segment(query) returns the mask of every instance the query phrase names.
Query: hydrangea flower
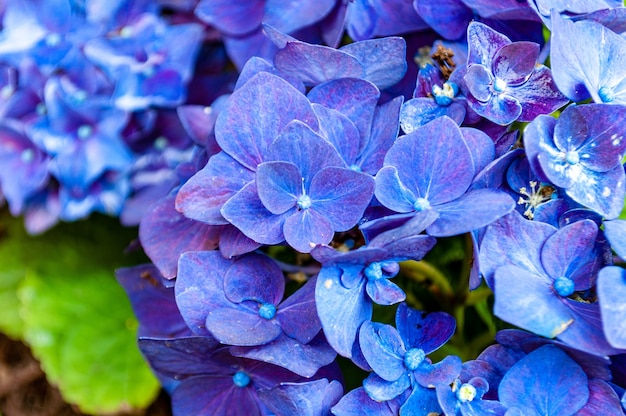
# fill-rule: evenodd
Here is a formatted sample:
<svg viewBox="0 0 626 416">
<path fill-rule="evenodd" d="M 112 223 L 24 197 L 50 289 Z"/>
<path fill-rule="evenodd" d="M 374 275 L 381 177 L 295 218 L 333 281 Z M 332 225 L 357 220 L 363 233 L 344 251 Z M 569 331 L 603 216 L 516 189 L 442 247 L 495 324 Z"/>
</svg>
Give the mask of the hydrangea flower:
<svg viewBox="0 0 626 416">
<path fill-rule="evenodd" d="M 361 326 L 359 340 L 362 352 L 374 372 L 364 380 L 363 387 L 370 397 L 378 401 L 391 400 L 411 387 L 412 392 L 399 412 L 404 415 L 404 408 L 409 409 L 421 402 L 429 401 L 428 396 L 435 394 L 433 387 L 450 383 L 461 369 L 461 360 L 455 356 L 448 356 L 439 363 L 432 364 L 426 356 L 443 345 L 454 334 L 455 322 L 452 317 L 442 312 L 426 313 L 409 308 L 404 304 L 400 304 L 396 313 L 396 328 L 383 324 L 367 321 Z M 434 408 L 427 411 L 438 411 Z"/>
<path fill-rule="evenodd" d="M 514 201 L 503 192 L 489 189 L 469 189 L 476 172 L 476 164 L 480 162 L 484 146 L 494 146 L 491 142 L 482 141 L 470 151 L 467 142 L 473 138 L 472 132 L 463 132 L 452 119 L 443 116 L 398 139 L 385 156 L 385 166 L 377 173 L 375 195 L 381 204 L 394 211 L 401 213 L 419 212 L 432 209 L 440 215 L 435 222 L 426 229 L 429 234 L 435 236 L 449 236 L 464 233 L 484 226 L 505 214 L 514 208 Z"/>
<path fill-rule="evenodd" d="M 561 94 L 554 83 L 550 70 L 542 65 L 535 65 L 539 52 L 539 45 L 531 42 L 511 42 L 509 38 L 481 23 L 471 22 L 467 30 L 469 52 L 467 66 L 463 77 L 464 85 L 462 85 L 470 107 L 478 114 L 498 124 L 506 125 L 516 121 L 530 121 L 540 114 L 550 113 L 567 103 L 567 98 Z"/>
<path fill-rule="evenodd" d="M 559 187 L 564 188 L 566 194 L 579 203 L 596 211 L 609 219 L 617 217 L 621 211 L 624 202 L 626 179 L 621 161 L 626 149 L 626 142 L 621 122 L 626 116 L 626 107 L 603 104 L 588 104 L 590 105 L 571 106 L 564 110 L 558 120 L 547 116 L 541 116 L 527 127 L 524 137 L 524 143 L 529 160 L 535 172 L 543 178 Z"/>
</svg>

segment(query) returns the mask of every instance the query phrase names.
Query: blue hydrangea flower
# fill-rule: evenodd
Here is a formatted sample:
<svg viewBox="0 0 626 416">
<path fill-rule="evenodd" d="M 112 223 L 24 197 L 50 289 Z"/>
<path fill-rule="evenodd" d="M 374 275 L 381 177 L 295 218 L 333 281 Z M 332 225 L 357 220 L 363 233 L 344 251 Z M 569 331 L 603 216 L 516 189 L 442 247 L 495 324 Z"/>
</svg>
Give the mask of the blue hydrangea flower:
<svg viewBox="0 0 626 416">
<path fill-rule="evenodd" d="M 412 387 L 412 392 L 402 408 L 412 406 L 421 398 L 428 400 L 427 396 L 435 394 L 433 387 L 450 384 L 461 370 L 461 360 L 455 356 L 448 356 L 438 363 L 432 364 L 426 356 L 440 347 L 454 334 L 455 322 L 452 317 L 442 312 L 426 313 L 409 308 L 404 304 L 400 304 L 396 313 L 396 327 L 366 321 L 360 329 L 359 342 L 364 356 L 373 371 L 363 382 L 363 387 L 370 397 L 378 401 L 390 400 Z"/>
<path fill-rule="evenodd" d="M 405 402 L 410 392 L 409 390 L 388 401 L 378 401 L 371 398 L 367 393 L 363 387 L 359 387 L 345 394 L 341 399 L 331 410 L 333 415 L 340 416 L 353 416 L 357 414 L 371 416 L 397 416 L 403 403 Z"/>
<path fill-rule="evenodd" d="M 325 416 L 330 414 L 330 408 L 334 406 L 339 400 L 343 393 L 343 386 L 336 380 L 330 381 L 326 378 L 307 382 L 295 383 L 283 383 L 269 390 L 260 390 L 256 393 L 263 404 L 276 414 L 287 416 Z"/>
<path fill-rule="evenodd" d="M 600 354 L 609 354 L 617 351 L 607 343 L 601 327 L 599 304 L 578 301 L 571 298 L 576 291 L 583 291 L 593 286 L 599 269 L 604 265 L 604 259 L 596 248 L 596 239 L 599 227 L 591 220 L 577 221 L 558 230 L 547 224 L 525 220 L 517 212 L 513 212 L 487 228 L 480 246 L 480 264 L 487 281 L 494 290 L 495 296 L 494 313 L 504 320 L 520 327 L 549 338 L 555 337 L 571 346 Z M 508 253 L 506 259 L 497 253 Z M 528 303 L 527 298 L 533 298 L 532 303 Z"/>
<path fill-rule="evenodd" d="M 575 201 L 610 219 L 617 217 L 621 211 L 626 190 L 626 179 L 621 161 L 626 149 L 622 122 L 626 116 L 626 107 L 604 104 L 591 104 L 568 107 L 557 120 L 547 116 L 541 116 L 527 127 L 524 137 L 525 149 L 534 172 L 560 188 Z"/>
<path fill-rule="evenodd" d="M 468 27 L 468 41 L 469 49 L 467 67 L 463 77 L 464 83 L 463 87 L 470 107 L 478 114 L 498 124 L 506 125 L 516 121 L 530 121 L 540 114 L 551 113 L 568 102 L 567 98 L 561 94 L 554 83 L 550 70 L 542 65 L 535 65 L 539 52 L 539 45 L 531 42 L 511 42 L 509 38 L 481 23 L 473 22 Z"/>
<path fill-rule="evenodd" d="M 428 25 L 418 14 L 411 2 L 402 0 L 356 0 L 348 2 L 345 18 L 345 25 L 348 35 L 353 39 L 358 41 L 372 39 L 376 37 L 396 35 L 406 33 L 427 29 Z"/>
<path fill-rule="evenodd" d="M 472 131 L 463 132 L 452 119 L 443 116 L 398 139 L 385 156 L 385 166 L 377 173 L 375 195 L 381 204 L 394 211 L 401 213 L 421 212 L 427 210 L 435 210 L 439 215 L 438 219 L 426 229 L 429 234 L 435 236 L 449 236 L 459 234 L 483 227 L 515 208 L 515 202 L 503 192 L 490 189 L 470 189 L 477 167 L 482 165 L 484 146 L 493 147 L 493 143 L 481 140 L 475 137 Z M 471 152 L 467 142 L 476 144 Z"/>
<path fill-rule="evenodd" d="M 455 379 L 451 386 L 441 385 L 437 387 L 437 398 L 446 416 L 452 416 L 461 415 L 465 416 L 478 415 L 492 416 L 504 415 L 506 409 L 504 405 L 497 401 L 491 400 L 483 400 L 483 397 L 490 387 L 488 381 L 481 377 L 475 377 L 464 383 L 457 379 Z"/>
</svg>

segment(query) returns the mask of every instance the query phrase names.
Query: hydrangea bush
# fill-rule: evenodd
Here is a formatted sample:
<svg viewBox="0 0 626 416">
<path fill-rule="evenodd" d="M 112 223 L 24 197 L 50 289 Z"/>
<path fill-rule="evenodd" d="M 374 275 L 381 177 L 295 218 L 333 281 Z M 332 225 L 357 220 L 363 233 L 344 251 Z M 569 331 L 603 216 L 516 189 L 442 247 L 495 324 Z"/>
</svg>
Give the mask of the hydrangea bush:
<svg viewBox="0 0 626 416">
<path fill-rule="evenodd" d="M 40 234 L 59 221 L 76 221 L 97 212 L 118 216 L 124 225 L 138 225 L 138 240 L 151 263 L 117 270 L 117 280 L 125 288 L 139 323 L 139 348 L 171 398 L 174 415 L 589 415 L 623 415 L 626 408 L 626 177 L 626 9 L 622 1 L 501 0 L 351 0 L 282 1 L 8 0 L 2 6 L 0 117 L 0 190 L 12 215 L 23 216 L 27 231 Z"/>
</svg>

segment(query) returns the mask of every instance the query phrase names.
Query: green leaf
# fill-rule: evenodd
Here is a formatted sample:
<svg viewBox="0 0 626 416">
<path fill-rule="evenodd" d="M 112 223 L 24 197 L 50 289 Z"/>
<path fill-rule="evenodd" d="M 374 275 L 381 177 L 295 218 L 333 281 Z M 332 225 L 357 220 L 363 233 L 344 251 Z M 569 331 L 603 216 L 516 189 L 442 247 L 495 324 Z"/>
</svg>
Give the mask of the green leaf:
<svg viewBox="0 0 626 416">
<path fill-rule="evenodd" d="M 76 404 L 83 412 L 100 414 L 146 408 L 154 399 L 159 389 L 159 384 L 140 354 L 136 342 L 137 323 L 125 293 L 114 278 L 114 270 L 119 267 L 144 262 L 144 257 L 125 255 L 124 250 L 137 235 L 136 229 L 122 228 L 116 219 L 94 216 L 87 221 L 59 225 L 41 236 L 30 236 L 24 230 L 21 219 L 15 219 L 0 210 L 0 301 L 4 307 L 0 311 L 0 330 L 23 338 L 31 347 L 51 382 L 57 385 L 66 400 Z"/>
</svg>

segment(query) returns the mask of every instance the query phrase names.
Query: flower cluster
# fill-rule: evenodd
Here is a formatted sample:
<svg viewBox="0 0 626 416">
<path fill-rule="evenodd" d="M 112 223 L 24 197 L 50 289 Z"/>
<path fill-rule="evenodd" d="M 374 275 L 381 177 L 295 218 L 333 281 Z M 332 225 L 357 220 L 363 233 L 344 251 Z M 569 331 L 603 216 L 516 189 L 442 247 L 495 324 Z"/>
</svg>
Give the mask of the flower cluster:
<svg viewBox="0 0 626 416">
<path fill-rule="evenodd" d="M 152 264 L 117 271 L 141 324 L 139 346 L 168 392 L 176 415 L 543 415 L 623 414 L 626 407 L 626 222 L 621 216 L 626 195 L 625 157 L 626 153 L 626 9 L 620 0 L 589 1 L 380 0 L 279 2 L 275 0 L 174 2 L 118 1 L 115 8 L 96 0 L 83 3 L 41 0 L 42 5 L 67 11 L 64 16 L 9 0 L 4 14 L 0 56 L 5 69 L 0 157 L 0 188 L 12 211 L 30 216 L 32 230 L 44 228 L 42 216 L 73 220 L 98 210 L 140 220 L 139 239 Z M 468 329 L 457 307 L 477 293 L 494 294 L 477 309 L 490 327 L 490 345 L 468 357 L 454 341 Z M 465 242 L 458 296 L 449 281 L 424 258 L 445 257 L 438 249 L 453 241 Z M 222 64 L 218 55 L 198 51 L 219 40 L 239 73 L 227 94 L 218 97 L 209 66 Z M 349 392 L 346 366 L 365 374 Z M 448 301 L 432 304 L 415 294 L 420 291 Z M 206 95 L 198 105 L 187 100 L 191 95 Z"/>
</svg>

